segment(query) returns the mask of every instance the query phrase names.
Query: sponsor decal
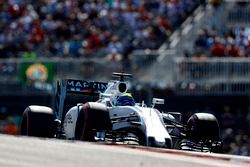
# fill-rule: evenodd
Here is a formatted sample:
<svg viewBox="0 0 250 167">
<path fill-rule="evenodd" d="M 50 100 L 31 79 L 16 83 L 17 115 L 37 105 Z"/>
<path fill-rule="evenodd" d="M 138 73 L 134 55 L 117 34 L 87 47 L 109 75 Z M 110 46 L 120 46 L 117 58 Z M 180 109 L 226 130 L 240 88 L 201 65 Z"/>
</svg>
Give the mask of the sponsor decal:
<svg viewBox="0 0 250 167">
<path fill-rule="evenodd" d="M 67 91 L 75 91 L 88 92 L 92 93 L 90 92 L 97 92 L 99 93 L 105 91 L 107 88 L 107 83 L 99 82 L 90 82 L 78 80 L 67 80 Z"/>
<path fill-rule="evenodd" d="M 55 63 L 47 62 L 38 63 L 26 62 L 21 62 L 18 69 L 18 77 L 20 82 L 23 83 L 39 83 L 37 82 L 44 83 L 53 83 L 54 79 L 54 75 L 55 71 L 54 69 L 55 67 Z"/>
<path fill-rule="evenodd" d="M 35 81 L 43 82 L 47 81 L 48 77 L 48 71 L 46 67 L 44 65 L 40 64 L 34 64 L 30 66 L 29 66 L 26 71 L 26 76 L 28 80 Z"/>
<path fill-rule="evenodd" d="M 65 118 L 66 122 L 64 123 L 69 124 L 73 124 L 72 116 L 73 115 L 70 114 L 66 115 L 66 120 Z"/>
</svg>

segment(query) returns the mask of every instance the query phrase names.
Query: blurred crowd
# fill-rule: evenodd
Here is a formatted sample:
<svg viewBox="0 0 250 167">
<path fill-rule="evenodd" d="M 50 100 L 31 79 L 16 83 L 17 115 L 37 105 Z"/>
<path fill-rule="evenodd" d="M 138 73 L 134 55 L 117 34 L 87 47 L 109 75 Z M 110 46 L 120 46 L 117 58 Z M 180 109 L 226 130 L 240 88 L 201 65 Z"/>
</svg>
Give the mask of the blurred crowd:
<svg viewBox="0 0 250 167">
<path fill-rule="evenodd" d="M 250 7 L 249 2 L 242 0 L 243 1 L 227 2 L 231 4 L 231 9 L 227 9 L 223 0 L 209 0 L 212 7 L 212 9 L 208 7 L 204 7 L 205 15 L 209 15 L 211 11 L 212 15 L 207 17 L 203 24 L 203 28 L 200 29 L 195 32 L 194 39 L 193 48 L 188 49 L 184 50 L 183 55 L 186 57 L 192 57 L 194 56 L 198 58 L 209 57 L 250 57 L 250 29 L 246 24 L 241 26 L 237 23 L 247 23 L 249 18 L 249 14 L 244 11 L 249 11 Z M 231 20 L 233 16 L 234 21 L 231 26 L 223 25 L 224 24 L 230 23 L 230 18 Z M 228 10 L 225 16 L 225 12 L 222 10 Z"/>
<path fill-rule="evenodd" d="M 223 141 L 224 151 L 226 153 L 237 155 L 239 155 L 250 156 L 250 137 L 249 139 L 250 133 L 250 123 L 249 125 L 250 119 L 250 111 L 247 112 L 242 110 L 241 108 L 233 108 L 227 105 L 225 105 L 222 110 L 221 117 L 221 132 Z"/>
<path fill-rule="evenodd" d="M 202 57 L 200 56 L 211 57 L 249 57 L 250 55 L 250 33 L 249 29 L 243 27 L 241 28 L 237 28 L 231 29 L 221 34 L 213 30 L 210 30 L 206 28 L 202 29 L 197 32 L 197 36 L 194 44 L 195 56 Z"/>
<path fill-rule="evenodd" d="M 14 135 L 18 135 L 19 133 L 19 128 L 21 117 L 21 115 L 14 113 L 10 113 L 10 111 L 5 107 L 0 106 L 0 133 Z"/>
<path fill-rule="evenodd" d="M 166 40 L 173 30 L 177 28 L 190 13 L 197 7 L 200 2 L 199 0 L 110 0 L 16 0 L 10 0 L 6 1 L 0 0 L 0 58 L 19 57 L 30 57 L 28 58 L 59 56 L 60 57 L 74 57 L 91 56 L 96 55 L 100 57 L 104 55 L 114 59 L 120 59 L 127 55 L 134 49 L 156 49 Z"/>
</svg>

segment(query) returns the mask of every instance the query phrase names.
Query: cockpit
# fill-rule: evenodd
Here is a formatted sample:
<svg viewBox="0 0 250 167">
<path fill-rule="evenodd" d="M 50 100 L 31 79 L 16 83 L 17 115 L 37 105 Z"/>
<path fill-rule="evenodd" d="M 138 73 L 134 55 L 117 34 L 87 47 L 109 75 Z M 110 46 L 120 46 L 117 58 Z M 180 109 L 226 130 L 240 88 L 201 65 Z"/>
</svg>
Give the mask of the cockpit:
<svg viewBox="0 0 250 167">
<path fill-rule="evenodd" d="M 135 104 L 136 104 L 134 99 L 130 93 L 127 93 L 123 94 L 121 96 L 117 97 L 117 99 L 114 105 L 117 106 L 135 106 Z"/>
</svg>

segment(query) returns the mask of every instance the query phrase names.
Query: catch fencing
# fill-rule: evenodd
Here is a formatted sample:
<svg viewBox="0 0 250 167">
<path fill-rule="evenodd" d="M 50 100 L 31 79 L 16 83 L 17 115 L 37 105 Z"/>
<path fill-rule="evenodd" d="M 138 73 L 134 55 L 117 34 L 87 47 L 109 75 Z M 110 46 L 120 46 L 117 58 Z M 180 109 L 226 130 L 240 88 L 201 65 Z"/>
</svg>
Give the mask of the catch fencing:
<svg viewBox="0 0 250 167">
<path fill-rule="evenodd" d="M 99 78 L 103 79 L 107 76 L 111 75 L 113 71 L 121 71 L 125 65 L 125 62 L 120 62 L 108 61 L 104 59 L 73 59 L 69 58 L 65 59 L 59 58 L 40 58 L 35 60 L 31 59 L 4 59 L 0 60 L 0 72 L 1 78 L 0 83 L 8 82 L 13 83 L 19 82 L 19 75 L 22 70 L 22 65 L 26 63 L 37 64 L 44 64 L 48 63 L 52 64 L 53 80 L 68 78 L 77 79 L 92 79 Z"/>
<path fill-rule="evenodd" d="M 226 93 L 233 94 L 231 93 L 246 94 L 250 94 L 250 58 L 207 58 L 203 59 L 179 57 L 174 59 L 175 68 L 174 66 L 175 73 L 174 77 L 175 75 L 174 81 L 179 89 L 184 91 L 189 90 L 186 92 L 194 92 L 192 91 L 200 92 L 204 91 L 208 93 Z"/>
</svg>

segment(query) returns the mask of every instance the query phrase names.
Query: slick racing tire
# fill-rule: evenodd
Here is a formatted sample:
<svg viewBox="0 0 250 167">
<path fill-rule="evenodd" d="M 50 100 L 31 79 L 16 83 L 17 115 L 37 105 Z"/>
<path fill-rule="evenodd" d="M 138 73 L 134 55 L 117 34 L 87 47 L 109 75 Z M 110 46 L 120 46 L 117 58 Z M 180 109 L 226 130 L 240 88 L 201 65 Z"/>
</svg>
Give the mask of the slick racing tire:
<svg viewBox="0 0 250 167">
<path fill-rule="evenodd" d="M 193 114 L 189 119 L 187 123 L 187 126 L 189 130 L 189 133 L 187 134 L 189 139 L 200 140 L 211 140 L 216 141 L 220 140 L 220 131 L 218 121 L 214 115 L 206 113 L 195 113 L 197 114 Z"/>
<path fill-rule="evenodd" d="M 83 105 L 83 106 L 80 110 L 78 116 L 75 129 L 75 137 L 77 140 L 90 141 L 94 141 L 95 131 L 102 131 L 111 130 L 112 127 L 111 122 L 109 115 L 109 113 L 107 110 L 105 105 L 98 103 L 91 103 L 91 102 Z"/>
<path fill-rule="evenodd" d="M 55 120 L 54 116 L 53 111 L 51 108 L 43 106 L 37 106 L 33 105 L 35 106 L 28 106 L 25 110 L 23 114 L 22 121 L 21 120 L 20 134 L 26 136 L 45 137 L 52 138 L 55 134 L 56 129 Z"/>
</svg>

